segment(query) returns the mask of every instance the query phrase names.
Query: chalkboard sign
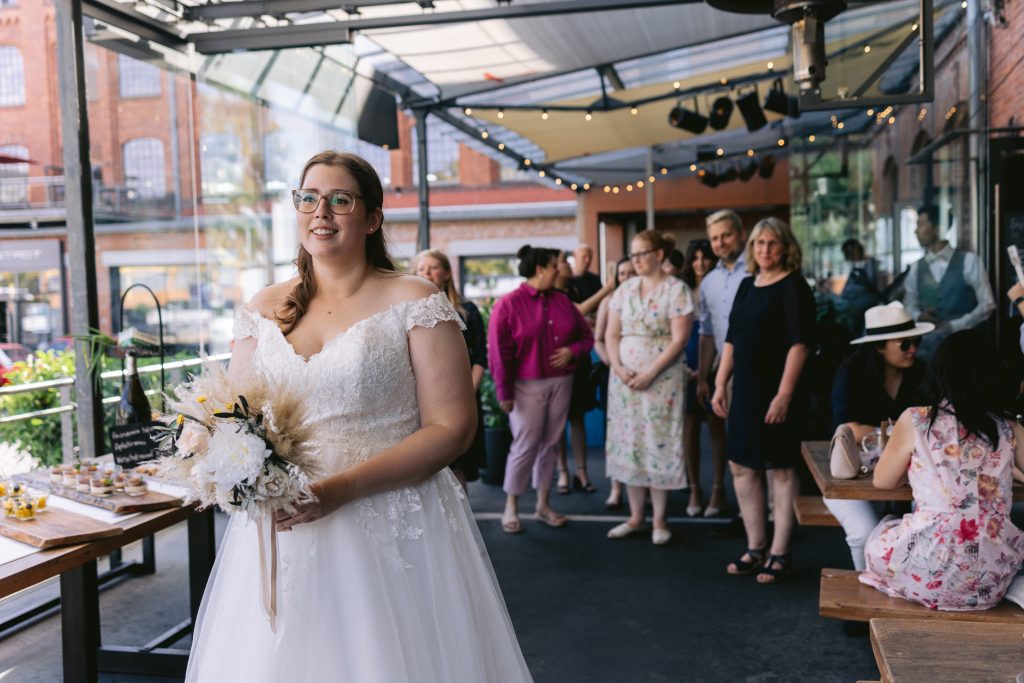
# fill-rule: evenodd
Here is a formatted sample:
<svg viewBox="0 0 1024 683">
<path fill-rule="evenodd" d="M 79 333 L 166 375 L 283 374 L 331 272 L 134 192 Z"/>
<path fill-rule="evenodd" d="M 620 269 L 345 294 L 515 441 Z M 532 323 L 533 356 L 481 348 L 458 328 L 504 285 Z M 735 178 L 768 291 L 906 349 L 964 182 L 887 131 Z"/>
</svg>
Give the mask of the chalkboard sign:
<svg viewBox="0 0 1024 683">
<path fill-rule="evenodd" d="M 156 445 L 154 441 L 156 423 L 146 423 L 111 427 L 110 432 L 112 451 L 115 463 L 127 469 L 132 468 L 139 464 L 156 459 Z"/>
</svg>

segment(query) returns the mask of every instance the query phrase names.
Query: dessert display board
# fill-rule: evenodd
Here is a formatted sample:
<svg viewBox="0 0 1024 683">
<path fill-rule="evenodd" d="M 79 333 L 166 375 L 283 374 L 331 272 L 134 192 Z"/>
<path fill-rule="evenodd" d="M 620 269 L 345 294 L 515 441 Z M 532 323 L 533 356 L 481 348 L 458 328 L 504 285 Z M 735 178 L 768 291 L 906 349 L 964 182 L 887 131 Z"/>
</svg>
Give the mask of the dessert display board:
<svg viewBox="0 0 1024 683">
<path fill-rule="evenodd" d="M 9 517 L 0 517 L 0 535 L 43 549 L 65 545 L 81 543 L 120 534 L 123 529 L 80 514 L 59 508 L 47 507 L 47 509 L 36 514 L 34 519 L 22 521 Z"/>
<path fill-rule="evenodd" d="M 91 493 L 80 492 L 73 488 L 51 483 L 47 470 L 35 470 L 16 478 L 34 488 L 48 491 L 52 494 L 82 503 L 106 509 L 119 514 L 157 510 L 180 506 L 183 504 L 183 499 L 150 489 L 147 493 L 141 496 L 131 496 L 118 492 L 105 497 L 92 495 Z"/>
</svg>

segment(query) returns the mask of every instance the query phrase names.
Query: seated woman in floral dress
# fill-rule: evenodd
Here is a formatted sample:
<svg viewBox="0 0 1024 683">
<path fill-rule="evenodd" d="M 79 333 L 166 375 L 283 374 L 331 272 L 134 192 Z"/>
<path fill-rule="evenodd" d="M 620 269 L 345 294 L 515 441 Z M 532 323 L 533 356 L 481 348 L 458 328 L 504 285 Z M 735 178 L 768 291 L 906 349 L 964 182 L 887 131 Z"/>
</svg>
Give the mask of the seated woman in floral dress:
<svg viewBox="0 0 1024 683">
<path fill-rule="evenodd" d="M 1024 534 L 1009 521 L 1013 464 L 1024 465 L 1024 430 L 1012 419 L 1011 404 L 1013 392 L 995 349 L 978 331 L 961 331 L 949 336 L 939 348 L 932 363 L 928 382 L 929 406 L 908 408 L 898 420 L 873 476 L 877 488 L 894 489 L 910 481 L 916 510 L 902 518 L 887 517 L 874 529 L 865 546 L 866 569 L 859 580 L 889 595 L 920 603 L 929 608 L 954 611 L 985 609 L 998 605 L 1024 559 Z"/>
</svg>

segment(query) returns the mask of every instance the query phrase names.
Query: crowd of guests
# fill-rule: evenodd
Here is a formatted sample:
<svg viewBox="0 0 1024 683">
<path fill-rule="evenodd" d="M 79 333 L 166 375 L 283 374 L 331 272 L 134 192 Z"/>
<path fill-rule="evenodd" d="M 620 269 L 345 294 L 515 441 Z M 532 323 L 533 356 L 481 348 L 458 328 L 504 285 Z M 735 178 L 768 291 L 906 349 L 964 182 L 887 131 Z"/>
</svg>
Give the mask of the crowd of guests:
<svg viewBox="0 0 1024 683">
<path fill-rule="evenodd" d="M 707 238 L 692 241 L 683 253 L 669 236 L 648 229 L 632 238 L 629 254 L 609 269 L 605 284 L 590 271 L 594 253 L 583 244 L 574 254 L 525 245 L 518 254 L 522 286 L 495 302 L 486 332 L 478 310 L 454 291 L 448 258 L 436 250 L 418 255 L 416 270 L 446 292 L 463 319 L 476 388 L 489 368 L 500 408 L 508 414 L 513 439 L 505 470 L 502 530 L 513 535 L 524 531 L 517 503 L 531 486 L 536 490 L 536 519 L 549 526 L 564 527 L 568 518 L 553 508 L 551 492 L 595 491 L 587 469 L 584 414 L 599 404 L 606 414 L 606 472 L 611 481 L 609 510 L 628 502 L 629 517 L 606 533 L 613 540 L 646 532 L 647 500 L 652 511 L 650 542 L 660 546 L 672 539 L 666 515 L 669 492 L 688 488 L 687 516 L 718 516 L 725 506 L 725 473 L 728 460 L 747 545 L 724 570 L 768 584 L 785 580 L 792 572 L 793 503 L 799 492 L 798 465 L 810 407 L 806 367 L 817 346 L 815 295 L 801 272 L 802 250 L 787 222 L 772 217 L 758 221 L 748 233 L 737 213 L 723 209 L 706 218 Z M 938 609 L 980 609 L 999 602 L 1024 559 L 1024 535 L 1010 522 L 1011 484 L 1024 462 L 1024 435 L 1014 419 L 1015 389 L 993 345 L 975 329 L 995 308 L 986 274 L 977 256 L 940 240 L 935 209 L 922 206 L 916 234 L 926 254 L 902 277 L 903 301 L 889 301 L 876 285 L 877 265 L 855 240 L 842 246 L 852 269 L 842 296 L 857 313 L 851 350 L 832 381 L 833 444 L 875 444 L 874 484 L 883 489 L 910 483 L 914 496 L 913 512 L 881 519 L 883 510 L 866 501 L 825 500 L 843 527 L 862 583 Z M 700 483 L 701 423 L 707 423 L 712 457 L 712 488 L 706 500 Z M 463 482 L 474 479 L 482 456 L 478 445 L 452 466 Z M 1007 295 L 1024 313 L 1024 287 L 1017 285 Z"/>
</svg>

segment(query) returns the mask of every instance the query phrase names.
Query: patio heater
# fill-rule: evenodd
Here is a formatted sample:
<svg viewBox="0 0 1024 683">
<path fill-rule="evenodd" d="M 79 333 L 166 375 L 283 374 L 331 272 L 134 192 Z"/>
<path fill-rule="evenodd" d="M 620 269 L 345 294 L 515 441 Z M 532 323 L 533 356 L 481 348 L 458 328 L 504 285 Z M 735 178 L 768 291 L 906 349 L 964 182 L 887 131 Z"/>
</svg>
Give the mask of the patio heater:
<svg viewBox="0 0 1024 683">
<path fill-rule="evenodd" d="M 779 21 L 791 26 L 791 40 L 793 51 L 794 78 L 801 91 L 816 89 L 825 78 L 827 61 L 825 49 L 825 23 L 848 8 L 846 0 L 705 0 L 710 6 L 725 11 L 750 14 L 769 14 Z"/>
</svg>

